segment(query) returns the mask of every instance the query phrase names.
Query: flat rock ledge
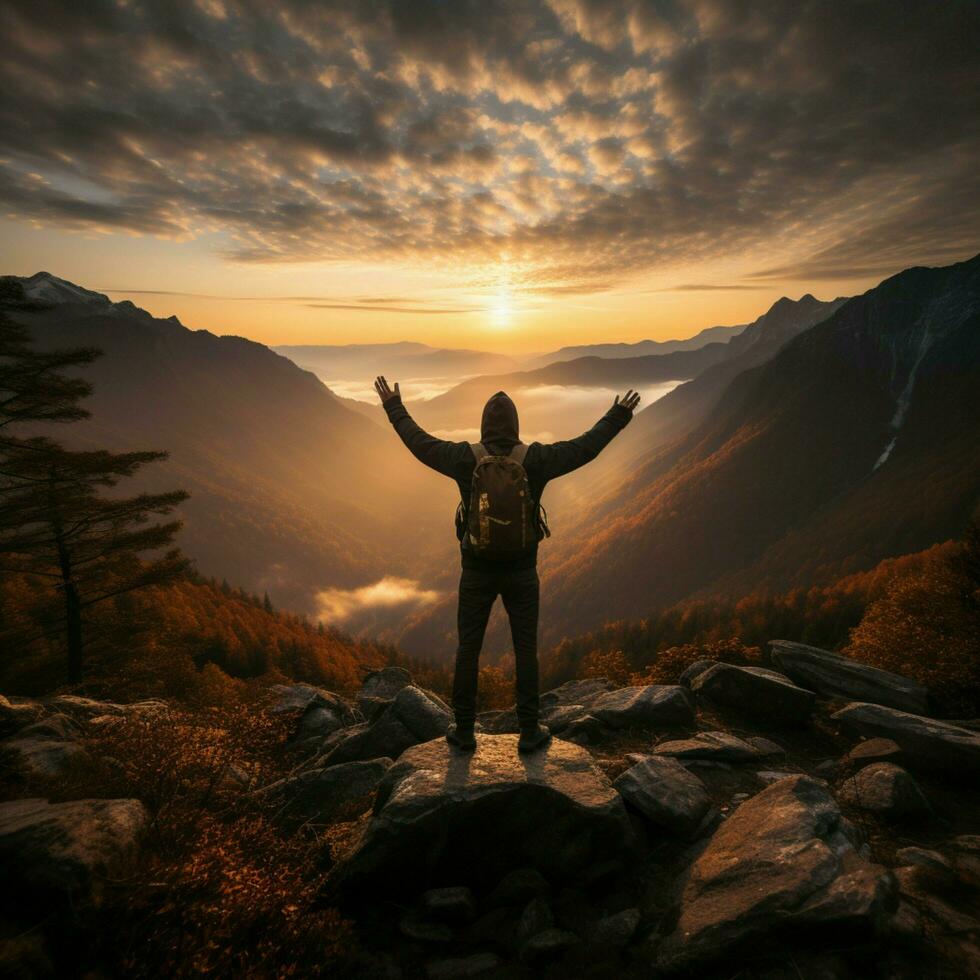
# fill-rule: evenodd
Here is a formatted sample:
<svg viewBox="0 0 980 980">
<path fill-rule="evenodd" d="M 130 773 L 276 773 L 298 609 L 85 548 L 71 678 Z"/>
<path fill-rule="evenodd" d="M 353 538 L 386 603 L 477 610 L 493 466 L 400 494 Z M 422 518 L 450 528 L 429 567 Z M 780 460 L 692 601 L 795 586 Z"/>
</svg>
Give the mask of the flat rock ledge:
<svg viewBox="0 0 980 980">
<path fill-rule="evenodd" d="M 849 701 L 870 702 L 917 714 L 929 714 L 929 694 L 925 687 L 912 679 L 867 665 L 848 657 L 804 644 L 774 639 L 769 645 L 772 660 L 777 667 L 798 685 L 826 697 Z"/>
<path fill-rule="evenodd" d="M 868 738 L 884 738 L 892 740 L 902 749 L 910 765 L 914 768 L 940 772 L 955 778 L 974 779 L 980 774 L 980 733 L 953 724 L 875 704 L 857 702 L 850 704 L 833 714 L 832 718 L 847 729 Z"/>
<path fill-rule="evenodd" d="M 478 734 L 475 753 L 461 753 L 439 738 L 406 749 L 378 787 L 374 814 L 354 852 L 336 868 L 332 883 L 344 899 L 360 900 L 400 891 L 410 894 L 429 888 L 459 883 L 461 870 L 465 869 L 467 883 L 478 890 L 490 888 L 514 868 L 535 868 L 551 880 L 574 881 L 596 862 L 624 857 L 634 844 L 633 832 L 623 801 L 584 748 L 555 738 L 546 748 L 525 756 L 517 752 L 517 736 Z"/>
</svg>

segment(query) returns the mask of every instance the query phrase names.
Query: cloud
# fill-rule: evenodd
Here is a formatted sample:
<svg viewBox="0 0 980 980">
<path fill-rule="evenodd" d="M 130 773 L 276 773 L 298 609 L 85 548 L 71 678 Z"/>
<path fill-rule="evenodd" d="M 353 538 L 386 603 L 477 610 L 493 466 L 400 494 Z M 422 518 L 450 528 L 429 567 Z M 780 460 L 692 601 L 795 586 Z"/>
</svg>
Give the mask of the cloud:
<svg viewBox="0 0 980 980">
<path fill-rule="evenodd" d="M 375 259 L 452 267 L 508 264 L 514 288 L 590 291 L 643 272 L 756 252 L 782 257 L 759 265 L 758 280 L 891 273 L 909 264 L 945 261 L 972 253 L 980 230 L 980 95 L 975 58 L 980 42 L 980 7 L 972 0 L 900 5 L 887 0 L 736 4 L 717 0 L 489 0 L 483 4 L 429 0 L 206 2 L 10 0 L 1 6 L 0 213 L 46 226 L 208 241 L 229 260 L 244 262 Z"/>
<path fill-rule="evenodd" d="M 354 628 L 363 627 L 380 615 L 394 611 L 400 612 L 429 605 L 437 601 L 442 596 L 438 591 L 422 589 L 417 581 L 395 577 L 384 577 L 373 584 L 349 590 L 333 588 L 322 590 L 316 597 L 318 617 L 326 623 L 347 625 L 355 624 Z"/>
</svg>

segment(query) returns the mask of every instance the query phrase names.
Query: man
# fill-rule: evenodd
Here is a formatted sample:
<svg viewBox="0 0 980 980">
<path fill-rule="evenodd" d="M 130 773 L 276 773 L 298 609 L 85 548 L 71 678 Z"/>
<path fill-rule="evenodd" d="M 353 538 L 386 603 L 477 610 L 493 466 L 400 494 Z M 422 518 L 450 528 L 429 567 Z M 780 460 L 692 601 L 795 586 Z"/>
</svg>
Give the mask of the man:
<svg viewBox="0 0 980 980">
<path fill-rule="evenodd" d="M 402 404 L 397 382 L 392 390 L 383 376 L 376 378 L 375 387 L 392 425 L 410 451 L 423 463 L 457 482 L 462 500 L 457 513 L 457 533 L 461 546 L 461 572 L 458 607 L 458 642 L 452 700 L 455 721 L 445 737 L 455 747 L 469 752 L 475 748 L 474 732 L 479 658 L 489 614 L 498 595 L 502 598 L 510 623 L 515 656 L 517 713 L 520 726 L 519 752 L 530 752 L 550 742 L 550 732 L 539 724 L 537 642 L 539 583 L 536 567 L 538 541 L 549 532 L 539 509 L 545 484 L 590 462 L 630 421 L 640 396 L 631 390 L 614 404 L 592 429 L 574 439 L 546 445 L 536 442 L 526 447 L 520 443 L 518 414 L 514 403 L 502 390 L 491 396 L 483 410 L 480 444 L 439 440 L 418 427 Z M 529 495 L 534 533 L 514 538 L 516 546 L 508 542 L 506 551 L 493 553 L 483 546 L 491 533 L 511 533 L 494 526 L 517 524 L 519 520 L 499 520 L 484 510 L 488 494 L 477 495 L 482 527 L 470 504 L 475 473 L 480 463 L 505 466 L 504 494 L 508 477 L 521 497 Z"/>
</svg>

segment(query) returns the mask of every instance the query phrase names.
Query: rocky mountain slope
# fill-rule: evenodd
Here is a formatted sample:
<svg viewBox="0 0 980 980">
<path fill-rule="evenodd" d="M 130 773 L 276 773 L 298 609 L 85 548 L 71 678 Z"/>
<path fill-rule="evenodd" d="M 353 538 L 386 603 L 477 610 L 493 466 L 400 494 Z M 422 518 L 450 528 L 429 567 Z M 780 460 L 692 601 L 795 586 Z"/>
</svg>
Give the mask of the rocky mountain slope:
<svg viewBox="0 0 980 980">
<path fill-rule="evenodd" d="M 743 666 L 709 661 L 694 663 L 676 684 L 619 688 L 600 678 L 573 681 L 542 696 L 542 718 L 556 736 L 549 747 L 528 756 L 517 755 L 513 711 L 483 713 L 475 754 L 451 750 L 442 737 L 450 718 L 446 706 L 397 667 L 372 673 L 353 701 L 303 684 L 272 688 L 271 712 L 289 720 L 291 771 L 271 784 L 235 765 L 227 774 L 242 812 L 255 807 L 285 828 L 318 827 L 333 864 L 320 896 L 352 919 L 360 944 L 338 976 L 529 978 L 537 976 L 827 978 L 971 976 L 980 966 L 979 722 L 953 723 L 932 718 L 929 693 L 907 679 L 810 647 L 774 641 L 764 664 Z M 18 906 L 5 912 L 11 927 L 33 930 L 35 947 L 67 927 L 83 928 L 117 867 L 141 861 L 155 815 L 153 800 L 10 798 L 0 806 L 0 850 Z M 42 701 L 0 700 L 1 747 L 31 779 L 65 776 L 98 746 L 98 733 L 140 719 L 140 732 L 167 724 L 169 706 L 157 701 L 122 706 L 62 695 Z"/>
<path fill-rule="evenodd" d="M 548 544 L 545 622 L 586 628 L 611 619 L 641 616 L 652 607 L 704 590 L 750 590 L 761 585 L 783 588 L 857 570 L 889 556 L 917 550 L 960 533 L 980 495 L 980 460 L 973 450 L 980 433 L 980 256 L 947 268 L 907 270 L 845 304 L 830 317 L 789 342 L 766 364 L 742 372 L 731 382 L 714 411 L 689 434 L 638 464 L 601 503 Z"/>
</svg>

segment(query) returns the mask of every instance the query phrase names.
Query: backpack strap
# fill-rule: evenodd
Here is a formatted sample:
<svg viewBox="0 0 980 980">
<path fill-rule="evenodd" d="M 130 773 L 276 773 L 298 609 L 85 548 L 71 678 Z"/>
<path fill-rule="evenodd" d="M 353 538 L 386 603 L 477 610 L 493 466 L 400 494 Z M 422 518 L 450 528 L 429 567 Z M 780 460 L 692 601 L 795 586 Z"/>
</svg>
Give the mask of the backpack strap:
<svg viewBox="0 0 980 980">
<path fill-rule="evenodd" d="M 471 443 L 470 448 L 474 456 L 477 464 L 478 462 L 490 455 L 482 443 Z"/>
<path fill-rule="evenodd" d="M 528 449 L 527 444 L 519 443 L 514 447 L 508 457 L 523 466 L 525 457 Z"/>
</svg>

